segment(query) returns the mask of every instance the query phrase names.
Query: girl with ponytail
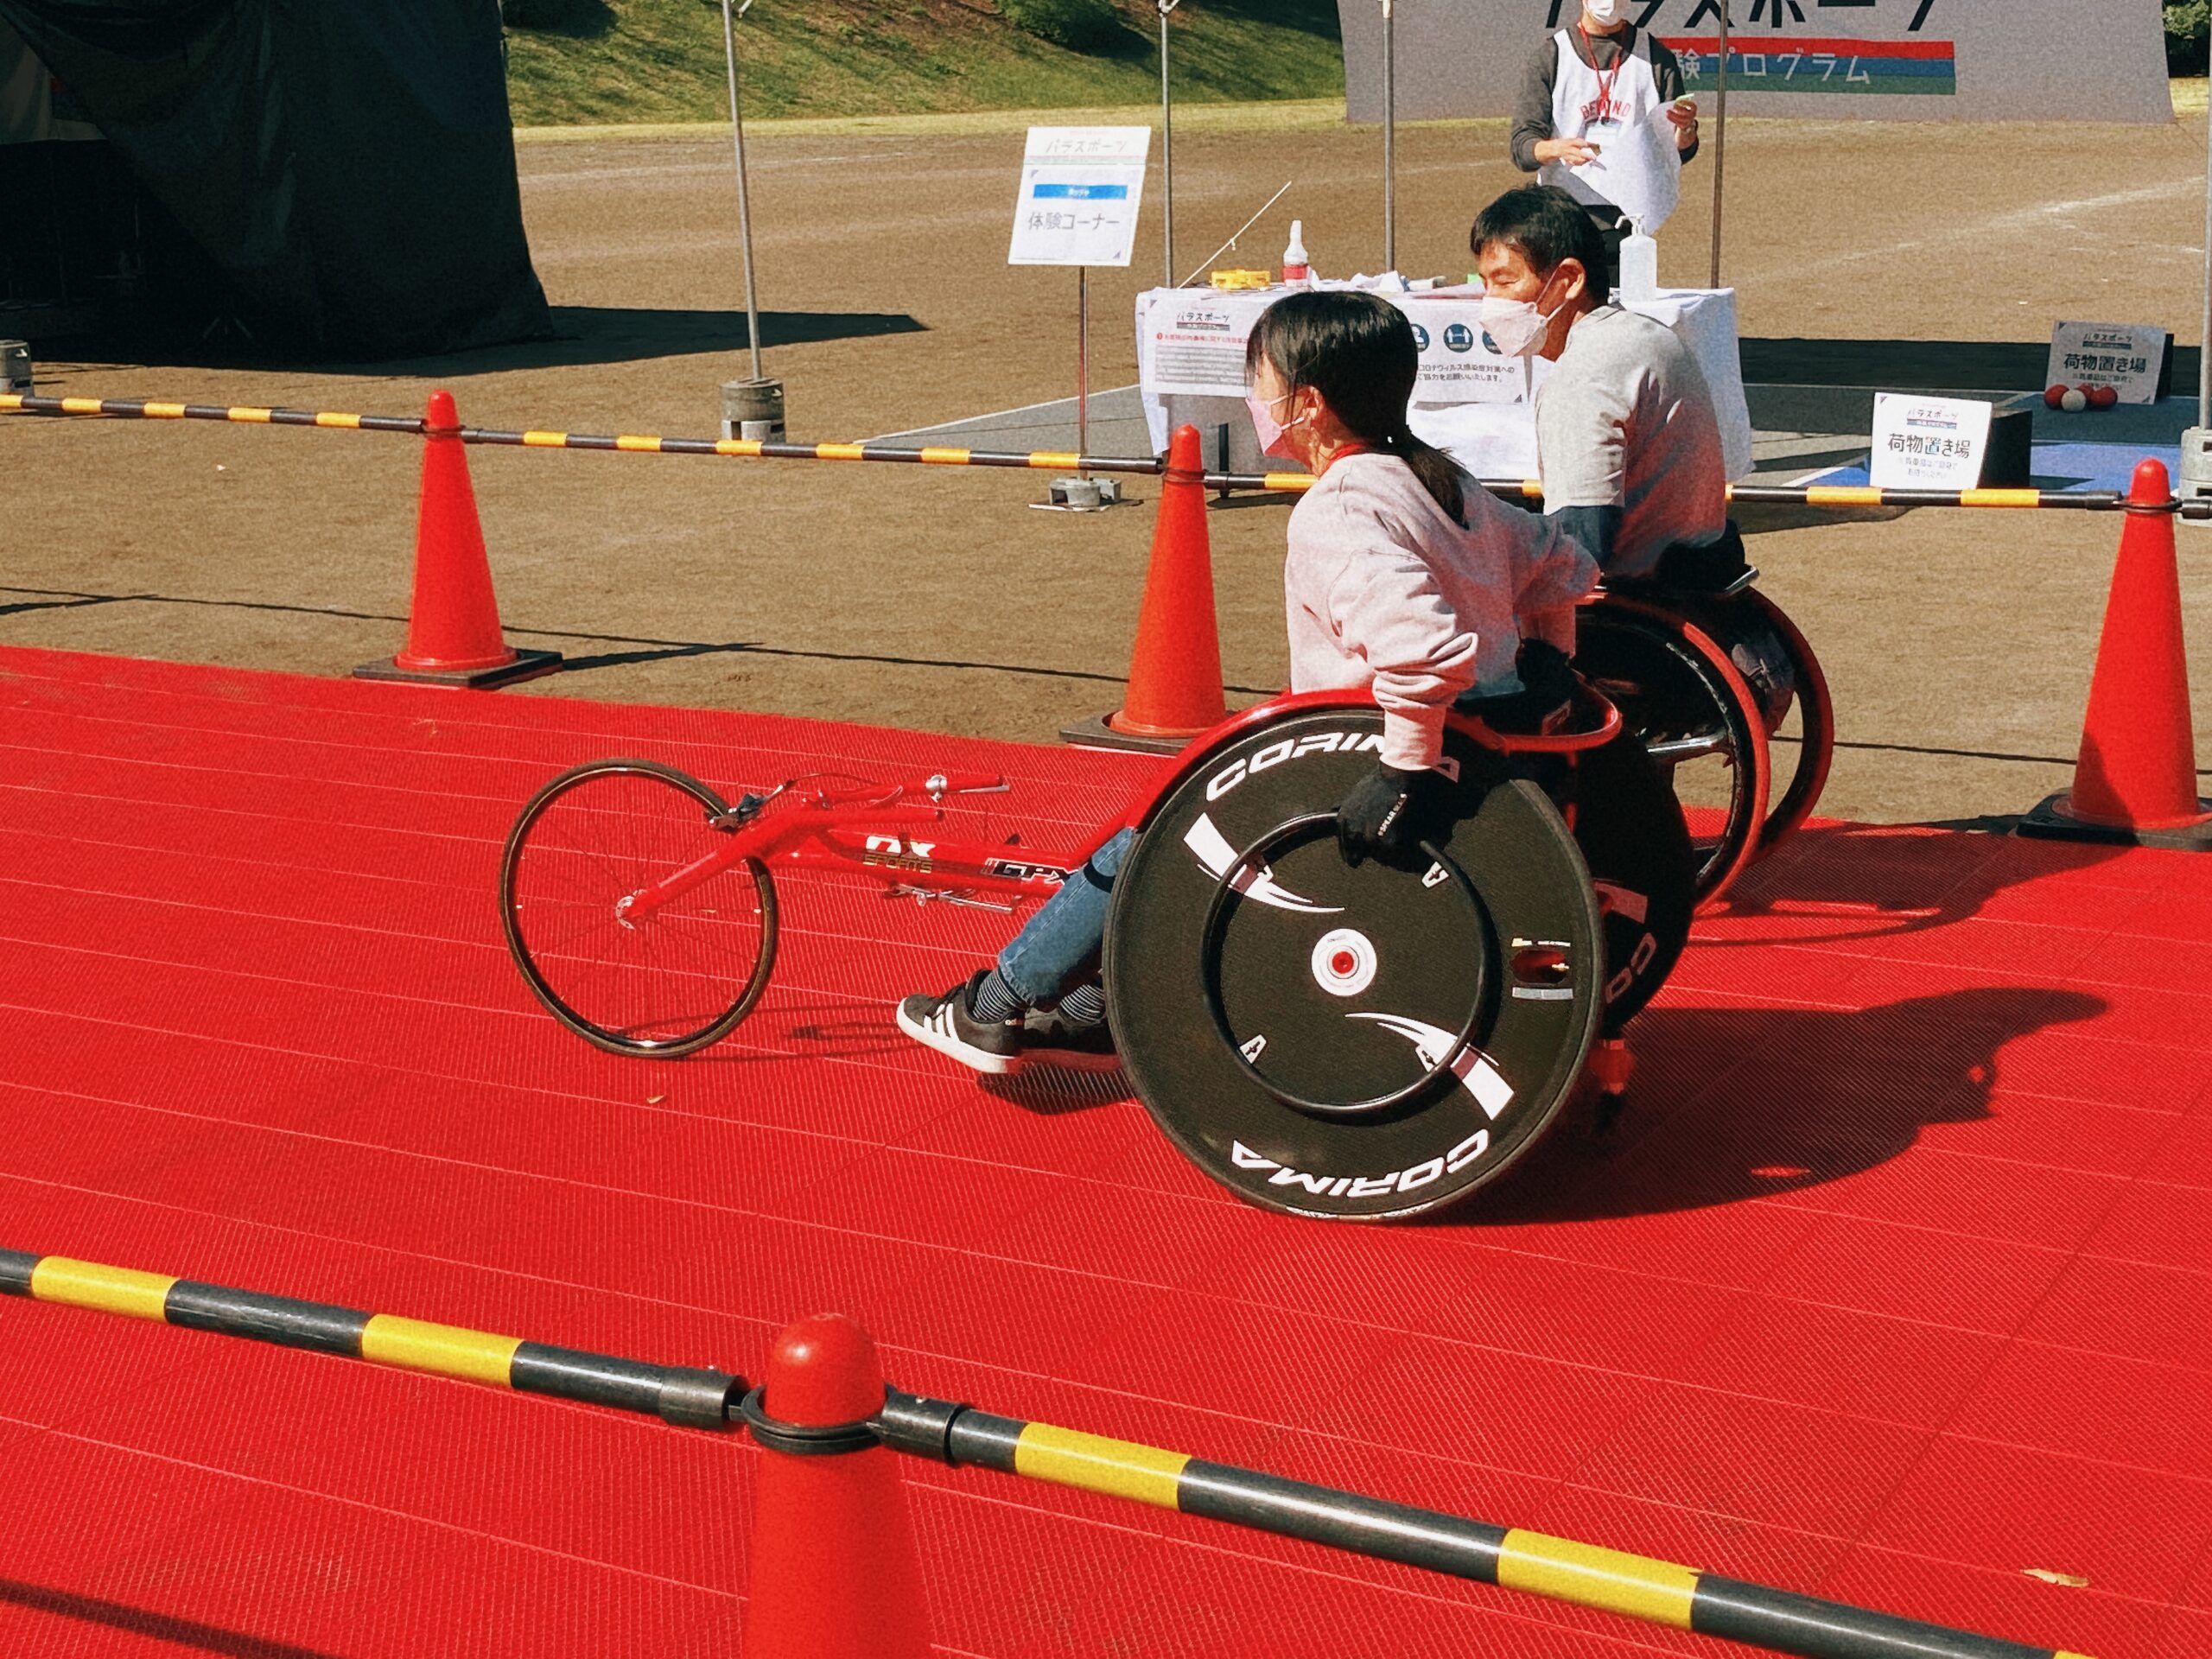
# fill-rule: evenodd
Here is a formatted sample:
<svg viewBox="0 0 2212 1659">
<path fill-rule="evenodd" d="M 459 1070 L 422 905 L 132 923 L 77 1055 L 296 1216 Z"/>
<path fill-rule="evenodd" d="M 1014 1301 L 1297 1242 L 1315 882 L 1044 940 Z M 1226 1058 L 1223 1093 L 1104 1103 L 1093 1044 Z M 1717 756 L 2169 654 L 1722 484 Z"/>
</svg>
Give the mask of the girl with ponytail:
<svg viewBox="0 0 2212 1659">
<path fill-rule="evenodd" d="M 1402 857 L 1414 838 L 1407 830 L 1440 758 L 1446 712 L 1459 698 L 1504 696 L 1523 690 L 1516 665 L 1524 637 L 1573 654 L 1573 605 L 1597 581 L 1596 563 L 1553 523 L 1496 500 L 1444 454 L 1411 433 L 1406 411 L 1418 374 L 1418 347 L 1405 314 L 1374 294 L 1326 290 L 1288 295 L 1261 315 L 1247 344 L 1248 398 L 1263 450 L 1300 464 L 1319 479 L 1291 513 L 1285 577 L 1293 690 L 1370 690 L 1385 715 L 1379 767 L 1339 807 L 1339 842 L 1350 862 L 1372 854 Z"/>
<path fill-rule="evenodd" d="M 1370 294 L 1327 290 L 1288 296 L 1262 315 L 1248 348 L 1252 413 L 1264 448 L 1320 475 L 1291 515 L 1286 580 L 1293 690 L 1371 690 L 1386 718 L 1380 765 L 1339 807 L 1339 846 L 1353 864 L 1371 854 L 1402 862 L 1417 842 L 1422 794 L 1437 775 L 1446 713 L 1457 698 L 1520 691 L 1516 659 L 1526 630 L 1571 651 L 1573 604 L 1597 580 L 1594 562 L 1552 523 L 1497 502 L 1406 426 L 1419 358 L 1410 324 L 1396 308 Z M 896 1008 L 897 1025 L 917 1041 L 982 1072 L 1007 1073 L 1033 1061 L 1088 1069 L 1111 1068 L 1116 1058 L 1096 974 L 1113 883 L 1135 836 L 1126 828 L 1099 848 L 989 964 L 940 995 L 908 995 Z"/>
</svg>

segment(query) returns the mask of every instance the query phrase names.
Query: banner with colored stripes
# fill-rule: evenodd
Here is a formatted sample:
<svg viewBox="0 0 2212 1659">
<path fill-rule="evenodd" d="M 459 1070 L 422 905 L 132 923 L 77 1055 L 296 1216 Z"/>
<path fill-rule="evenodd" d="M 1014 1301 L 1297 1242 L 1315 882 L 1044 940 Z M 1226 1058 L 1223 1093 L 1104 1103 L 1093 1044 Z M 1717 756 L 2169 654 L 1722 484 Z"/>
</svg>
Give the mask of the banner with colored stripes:
<svg viewBox="0 0 2212 1659">
<path fill-rule="evenodd" d="M 1770 40 L 1738 35 L 1730 38 L 1725 69 L 1732 92 L 1952 96 L 1957 92 L 1955 46 L 1952 41 L 1780 37 Z M 1688 92 L 1710 92 L 1721 69 L 1719 36 L 1667 37 L 1680 63 Z"/>
</svg>

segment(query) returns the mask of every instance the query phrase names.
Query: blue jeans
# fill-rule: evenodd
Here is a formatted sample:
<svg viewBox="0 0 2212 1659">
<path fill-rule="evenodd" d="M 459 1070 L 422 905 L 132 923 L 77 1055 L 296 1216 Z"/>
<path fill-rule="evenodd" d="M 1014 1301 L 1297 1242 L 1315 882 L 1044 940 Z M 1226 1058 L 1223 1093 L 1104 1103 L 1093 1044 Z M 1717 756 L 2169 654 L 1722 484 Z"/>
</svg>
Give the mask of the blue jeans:
<svg viewBox="0 0 2212 1659">
<path fill-rule="evenodd" d="M 1095 976 L 1102 950 L 1112 885 L 1136 836 L 1134 830 L 1123 829 L 1102 845 L 1037 912 L 998 956 L 996 965 L 1001 978 L 1015 995 L 1030 1007 L 1054 1002 L 1083 980 Z"/>
</svg>

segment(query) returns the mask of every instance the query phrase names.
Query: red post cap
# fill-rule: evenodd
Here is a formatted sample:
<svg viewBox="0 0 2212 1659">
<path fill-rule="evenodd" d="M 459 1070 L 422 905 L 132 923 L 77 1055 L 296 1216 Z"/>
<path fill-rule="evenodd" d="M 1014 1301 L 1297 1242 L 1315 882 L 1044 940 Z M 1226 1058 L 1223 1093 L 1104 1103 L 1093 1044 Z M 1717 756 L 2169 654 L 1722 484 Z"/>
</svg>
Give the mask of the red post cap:
<svg viewBox="0 0 2212 1659">
<path fill-rule="evenodd" d="M 882 1408 L 886 1392 L 880 1360 L 871 1336 L 857 1322 L 844 1315 L 824 1313 L 787 1325 L 771 1350 L 764 1383 L 763 1408 L 772 1419 L 799 1425 L 823 1426 L 855 1422 L 872 1417 Z"/>
<path fill-rule="evenodd" d="M 2133 504 L 2162 505 L 2171 500 L 2169 475 L 2161 460 L 2145 457 L 2133 470 L 2128 499 Z"/>
</svg>

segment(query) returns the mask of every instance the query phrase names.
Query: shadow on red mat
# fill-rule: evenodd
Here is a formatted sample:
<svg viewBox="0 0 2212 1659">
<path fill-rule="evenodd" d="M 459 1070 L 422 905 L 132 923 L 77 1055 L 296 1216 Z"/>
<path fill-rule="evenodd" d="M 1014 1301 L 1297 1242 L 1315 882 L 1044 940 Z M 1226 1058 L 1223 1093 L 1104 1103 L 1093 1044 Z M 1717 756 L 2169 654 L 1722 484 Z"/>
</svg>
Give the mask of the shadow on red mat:
<svg viewBox="0 0 2212 1659">
<path fill-rule="evenodd" d="M 2005 833 L 1961 834 L 1953 827 L 1820 824 L 1800 830 L 1749 870 L 1729 893 L 1724 908 L 1700 922 L 1699 943 L 1732 946 L 1859 942 L 1927 931 L 1974 917 L 2002 892 L 2033 880 L 2074 876 L 2111 863 L 2132 850 L 2118 844 L 2061 841 L 2019 841 Z M 1944 844 L 1942 858 L 1929 857 L 1928 844 L 1938 837 Z"/>
<path fill-rule="evenodd" d="M 1631 1088 L 1624 1118 L 1603 1135 L 1580 1122 L 1563 1122 L 1458 1220 L 1482 1225 L 1615 1218 L 1736 1203 L 1812 1188 L 1861 1173 L 1910 1151 L 1927 1126 L 1987 1121 L 2006 1043 L 2053 1026 L 2091 1020 L 2107 1011 L 2105 1001 L 2080 992 L 2027 987 L 1961 989 L 1851 1011 L 1764 1007 L 1737 1009 L 1656 1007 L 1638 1019 L 1639 1049 L 1653 1056 Z"/>
<path fill-rule="evenodd" d="M 129 1633 L 188 1651 L 226 1656 L 226 1659 L 331 1659 L 321 1651 L 143 1610 L 119 1603 L 0 1579 L 0 1601 L 83 1624 Z"/>
</svg>

